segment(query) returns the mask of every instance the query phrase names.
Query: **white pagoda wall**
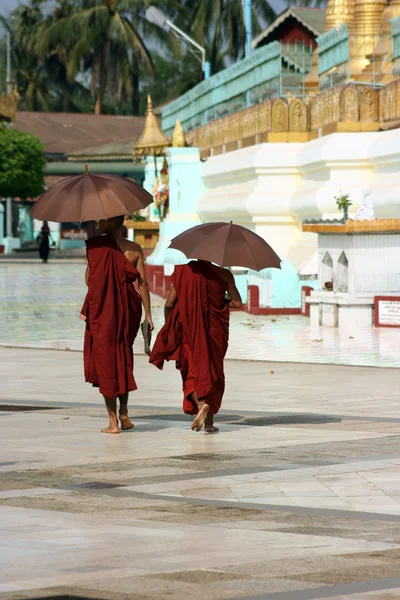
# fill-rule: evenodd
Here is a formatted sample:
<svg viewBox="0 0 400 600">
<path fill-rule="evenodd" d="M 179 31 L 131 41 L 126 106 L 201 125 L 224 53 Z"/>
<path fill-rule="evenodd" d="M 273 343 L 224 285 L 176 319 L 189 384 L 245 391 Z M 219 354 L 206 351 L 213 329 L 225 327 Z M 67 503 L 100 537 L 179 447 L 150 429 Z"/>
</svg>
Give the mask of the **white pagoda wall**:
<svg viewBox="0 0 400 600">
<path fill-rule="evenodd" d="M 354 205 L 349 210 L 349 217 L 354 216 L 362 200 L 362 189 L 370 184 L 375 202 L 375 212 L 378 217 L 400 217 L 400 130 L 386 132 L 334 134 L 305 143 L 266 143 L 209 158 L 202 165 L 202 177 L 206 185 L 206 190 L 198 204 L 199 215 L 203 221 L 232 220 L 252 228 L 269 242 L 283 258 L 291 261 L 302 274 L 317 274 L 317 234 L 301 232 L 301 221 L 306 218 L 341 218 L 333 197 L 341 193 L 349 193 Z"/>
</svg>

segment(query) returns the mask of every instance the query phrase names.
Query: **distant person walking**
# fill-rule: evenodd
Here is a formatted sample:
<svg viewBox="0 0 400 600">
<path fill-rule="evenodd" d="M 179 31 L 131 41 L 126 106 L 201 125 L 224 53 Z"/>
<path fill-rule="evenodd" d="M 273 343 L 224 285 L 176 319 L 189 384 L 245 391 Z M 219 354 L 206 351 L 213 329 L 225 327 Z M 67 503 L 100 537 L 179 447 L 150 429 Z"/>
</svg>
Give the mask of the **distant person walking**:
<svg viewBox="0 0 400 600">
<path fill-rule="evenodd" d="M 48 261 L 50 250 L 50 240 L 53 242 L 50 229 L 47 221 L 43 221 L 43 225 L 40 233 L 38 237 L 39 245 L 39 255 L 43 262 L 43 263 L 47 263 Z"/>
</svg>

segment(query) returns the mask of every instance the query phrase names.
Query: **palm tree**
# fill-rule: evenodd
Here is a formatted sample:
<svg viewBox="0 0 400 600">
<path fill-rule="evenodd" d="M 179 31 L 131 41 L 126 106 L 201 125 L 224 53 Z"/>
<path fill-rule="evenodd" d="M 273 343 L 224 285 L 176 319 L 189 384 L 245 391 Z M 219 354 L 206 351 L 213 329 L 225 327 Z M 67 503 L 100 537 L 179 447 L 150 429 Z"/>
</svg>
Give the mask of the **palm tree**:
<svg viewBox="0 0 400 600">
<path fill-rule="evenodd" d="M 44 45 L 42 41 L 45 37 L 52 26 L 62 19 L 69 18 L 74 12 L 74 5 L 73 0 L 58 0 L 51 13 L 46 15 L 38 28 L 35 46 L 35 51 L 44 62 L 47 73 L 50 81 L 60 88 L 62 96 L 62 108 L 63 112 L 69 112 L 70 106 L 70 98 L 72 93 L 79 85 L 75 81 L 71 82 L 68 77 L 67 72 L 67 61 L 69 46 L 58 44 L 52 48 L 48 48 L 44 52 Z"/>
<path fill-rule="evenodd" d="M 39 45 L 41 52 L 48 52 L 60 46 L 68 48 L 67 67 L 68 80 L 73 81 L 81 69 L 90 69 L 92 74 L 92 90 L 95 96 L 95 114 L 101 114 L 108 81 L 112 57 L 116 55 L 128 57 L 131 62 L 137 55 L 148 72 L 154 73 L 154 68 L 150 54 L 138 31 L 133 25 L 127 14 L 127 8 L 132 7 L 135 1 L 117 0 L 79 0 L 72 14 L 60 18 L 49 27 Z"/>
<path fill-rule="evenodd" d="M 35 52 L 35 47 L 38 29 L 43 21 L 43 15 L 41 10 L 42 0 L 33 0 L 27 5 L 20 5 L 11 15 L 10 19 L 0 18 L 3 27 L 10 33 L 12 42 L 12 61 L 13 69 L 12 78 L 21 94 L 20 108 L 34 111 L 39 110 L 50 111 L 52 100 L 44 66 L 38 58 Z"/>
<path fill-rule="evenodd" d="M 221 65 L 221 52 L 225 55 L 227 62 L 241 58 L 244 54 L 245 41 L 246 35 L 242 0 L 184 0 L 186 9 L 190 12 L 192 25 L 191 30 L 196 41 L 207 48 L 207 57 L 211 64 L 212 72 L 216 72 Z M 270 23 L 276 15 L 266 0 L 253 0 L 252 8 L 253 31 L 255 35 L 262 30 L 266 23 Z"/>
</svg>

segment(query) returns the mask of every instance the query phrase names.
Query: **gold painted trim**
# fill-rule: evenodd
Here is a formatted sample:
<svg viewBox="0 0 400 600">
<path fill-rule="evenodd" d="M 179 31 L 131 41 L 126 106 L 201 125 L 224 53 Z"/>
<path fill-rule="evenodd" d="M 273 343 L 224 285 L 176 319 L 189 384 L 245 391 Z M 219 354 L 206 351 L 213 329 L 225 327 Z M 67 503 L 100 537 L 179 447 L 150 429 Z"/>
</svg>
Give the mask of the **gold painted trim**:
<svg viewBox="0 0 400 600">
<path fill-rule="evenodd" d="M 348 220 L 343 224 L 320 223 L 314 224 L 302 224 L 302 231 L 316 233 L 336 233 L 341 234 L 364 233 L 400 232 L 400 218 L 377 218 L 379 219 L 367 220 Z"/>
</svg>

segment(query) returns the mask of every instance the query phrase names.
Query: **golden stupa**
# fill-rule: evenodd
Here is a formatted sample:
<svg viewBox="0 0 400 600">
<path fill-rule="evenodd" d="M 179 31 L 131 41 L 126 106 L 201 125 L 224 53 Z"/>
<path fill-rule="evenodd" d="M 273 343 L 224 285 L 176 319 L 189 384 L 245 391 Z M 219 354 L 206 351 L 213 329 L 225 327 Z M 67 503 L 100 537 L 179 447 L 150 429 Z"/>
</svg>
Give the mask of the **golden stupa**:
<svg viewBox="0 0 400 600">
<path fill-rule="evenodd" d="M 164 155 L 166 150 L 171 144 L 170 138 L 164 134 L 158 120 L 153 111 L 152 101 L 150 95 L 148 95 L 146 115 L 144 129 L 138 141 L 134 147 L 132 152 L 135 158 L 139 158 L 147 156 L 160 156 Z"/>
<path fill-rule="evenodd" d="M 341 24 L 345 24 L 348 28 L 350 36 L 349 44 L 350 48 L 350 76 L 353 81 L 359 81 L 365 83 L 374 83 L 386 84 L 393 80 L 393 76 L 391 72 L 391 45 L 390 41 L 391 31 L 390 19 L 400 15 L 400 0 L 392 0 L 389 4 L 387 0 L 328 0 L 325 19 L 325 32 L 336 28 Z M 306 79 L 306 85 L 309 89 L 318 86 L 318 49 L 316 49 L 313 58 L 311 71 Z"/>
</svg>

